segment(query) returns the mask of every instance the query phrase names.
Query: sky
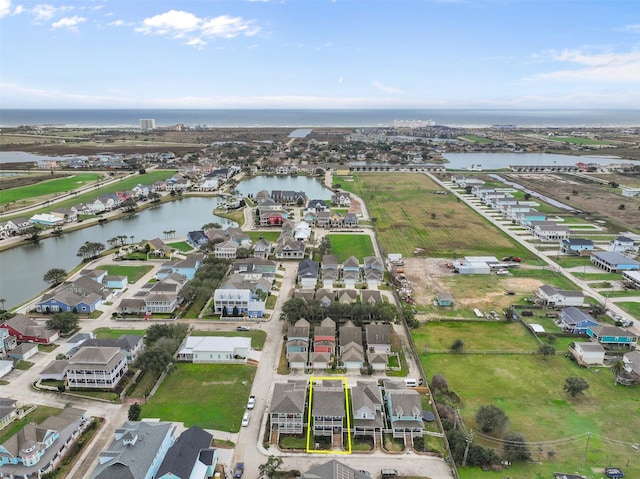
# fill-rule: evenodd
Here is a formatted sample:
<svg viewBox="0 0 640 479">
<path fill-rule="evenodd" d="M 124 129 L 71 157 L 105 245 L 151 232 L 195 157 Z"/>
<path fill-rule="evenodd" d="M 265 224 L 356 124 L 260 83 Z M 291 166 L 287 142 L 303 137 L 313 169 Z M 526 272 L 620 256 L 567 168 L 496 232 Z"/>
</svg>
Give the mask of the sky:
<svg viewBox="0 0 640 479">
<path fill-rule="evenodd" d="M 632 0 L 107 0 L 0 0 L 0 108 L 640 108 L 640 0 Z"/>
</svg>

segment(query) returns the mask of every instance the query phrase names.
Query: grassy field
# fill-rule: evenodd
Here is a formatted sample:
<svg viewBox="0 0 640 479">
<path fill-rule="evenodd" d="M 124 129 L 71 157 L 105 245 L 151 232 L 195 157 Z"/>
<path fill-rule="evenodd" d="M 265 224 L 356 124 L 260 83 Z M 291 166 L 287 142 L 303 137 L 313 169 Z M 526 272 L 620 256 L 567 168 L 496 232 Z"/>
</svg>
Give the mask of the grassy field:
<svg viewBox="0 0 640 479">
<path fill-rule="evenodd" d="M 329 234 L 327 237 L 330 243 L 331 254 L 334 254 L 338 256 L 338 261 L 343 262 L 351 256 L 355 256 L 362 264 L 364 256 L 371 256 L 375 255 L 374 249 L 371 239 L 368 235 L 346 234 Z"/>
<path fill-rule="evenodd" d="M 167 245 L 179 251 L 185 252 L 189 252 L 193 250 L 193 247 L 192 247 L 187 243 L 183 241 L 181 242 L 167 243 Z"/>
<path fill-rule="evenodd" d="M 126 334 L 129 335 L 138 335 L 143 336 L 146 334 L 146 330 L 142 329 L 122 329 L 102 328 L 98 328 L 93 331 L 97 339 L 117 339 L 121 336 Z"/>
<path fill-rule="evenodd" d="M 469 141 L 477 143 L 486 144 L 491 144 L 495 141 L 494 140 L 487 138 L 481 137 L 474 135 L 463 135 L 459 138 Z"/>
<path fill-rule="evenodd" d="M 2 191 L 2 203 L 18 202 L 24 200 L 30 200 L 29 203 L 32 203 L 40 197 L 48 197 L 60 193 L 69 192 L 87 185 L 104 177 L 104 175 L 97 173 L 79 173 L 81 174 L 71 175 L 66 178 L 60 178 L 41 182 L 36 184 L 14 188 Z"/>
<path fill-rule="evenodd" d="M 152 266 L 133 266 L 111 265 L 102 265 L 104 266 L 99 266 L 95 269 L 106 270 L 108 275 L 123 276 L 127 276 L 129 284 L 135 283 L 143 277 L 147 273 L 154 267 Z"/>
<path fill-rule="evenodd" d="M 209 365 L 180 363 L 175 365 L 175 370 L 166 377 L 155 396 L 142 406 L 142 416 L 146 418 L 158 418 L 169 421 L 184 422 L 186 427 L 197 425 L 203 428 L 234 432 L 239 432 L 240 424 L 256 369 L 254 366 L 242 365 L 214 364 Z M 256 416 L 253 421 L 259 420 Z"/>
<path fill-rule="evenodd" d="M 518 322 L 503 323 L 499 322 L 431 322 L 422 325 L 411 332 L 418 352 L 426 352 L 430 350 L 449 350 L 451 345 L 456 339 L 460 339 L 464 342 L 465 350 L 484 351 L 498 350 L 509 351 L 534 351 L 538 349 L 539 343 L 526 329 L 523 325 Z"/>
<path fill-rule="evenodd" d="M 585 369 L 561 355 L 547 358 L 537 355 L 420 354 L 420 359 L 428 377 L 439 372 L 446 377 L 451 390 L 455 391 L 461 398 L 460 411 L 467 427 L 478 431 L 473 415 L 481 405 L 494 404 L 504 410 L 510 420 L 509 429 L 524 434 L 526 440 L 540 442 L 530 447 L 533 457 L 540 464 L 516 464 L 509 469 L 508 476 L 516 478 L 551 478 L 553 471 L 580 471 L 590 479 L 603 477 L 592 469 L 616 464 L 624 469 L 628 477 L 640 477 L 640 465 L 636 453 L 628 443 L 632 441 L 638 442 L 637 432 L 640 428 L 640 398 L 637 387 L 614 386 L 612 374 L 608 370 L 600 368 Z M 563 390 L 564 380 L 572 375 L 585 378 L 591 386 L 582 398 L 570 399 Z M 479 468 L 462 468 L 459 475 L 464 479 L 486 478 L 491 479 L 503 479 L 506 471 L 481 473 Z M 592 434 L 584 470 L 582 468 L 588 432 Z M 502 447 L 497 443 L 479 440 L 479 444 L 496 448 L 499 453 Z M 635 432 L 620 436 L 621 431 Z M 626 444 L 611 443 L 618 440 Z"/>
<path fill-rule="evenodd" d="M 521 268 L 519 269 L 512 269 L 511 272 L 512 276 L 517 278 L 522 277 L 526 278 L 537 279 L 547 284 L 560 288 L 568 290 L 577 290 L 579 289 L 574 283 L 564 276 L 550 269 L 535 269 Z"/>
<path fill-rule="evenodd" d="M 636 302 L 616 302 L 615 304 L 620 307 L 631 315 L 635 317 L 636 319 L 640 319 L 640 303 Z"/>
<path fill-rule="evenodd" d="M 249 231 L 247 233 L 251 239 L 252 243 L 256 243 L 258 241 L 263 238 L 271 242 L 276 242 L 280 235 L 280 231 L 265 232 L 263 231 Z"/>
<path fill-rule="evenodd" d="M 424 174 L 359 174 L 357 178 L 360 186 L 359 194 L 363 195 L 374 222 L 383 255 L 390 253 L 401 253 L 406 256 L 459 257 L 466 255 L 515 255 L 528 259 L 532 258 L 531 253 L 494 227 L 481 216 L 451 195 L 434 195 L 441 189 Z"/>
</svg>

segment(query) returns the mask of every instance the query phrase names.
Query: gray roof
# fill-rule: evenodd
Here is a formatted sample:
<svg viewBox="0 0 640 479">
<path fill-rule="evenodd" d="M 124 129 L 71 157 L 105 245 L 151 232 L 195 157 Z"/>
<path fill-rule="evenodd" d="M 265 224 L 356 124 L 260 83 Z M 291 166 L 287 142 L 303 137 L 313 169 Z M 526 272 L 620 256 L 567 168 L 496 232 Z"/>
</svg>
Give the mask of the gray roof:
<svg viewBox="0 0 640 479">
<path fill-rule="evenodd" d="M 562 290 L 553 286 L 549 285 L 544 285 L 539 287 L 539 290 L 543 292 L 548 296 L 551 296 L 556 294 L 567 297 L 583 297 L 584 295 L 582 291 L 568 290 Z"/>
<path fill-rule="evenodd" d="M 9 356 L 16 355 L 23 355 L 34 349 L 38 349 L 38 345 L 34 343 L 21 343 L 15 348 L 9 352 Z"/>
<path fill-rule="evenodd" d="M 388 412 L 392 416 L 421 416 L 422 407 L 419 393 L 414 390 L 399 390 L 395 390 L 387 391 L 387 395 L 391 396 L 391 404 L 392 410 Z"/>
<path fill-rule="evenodd" d="M 122 359 L 123 355 L 118 348 L 110 347 L 82 347 L 69 361 L 69 366 L 75 368 L 82 367 L 89 369 L 97 367 L 101 368 L 105 366 L 112 369 Z"/>
<path fill-rule="evenodd" d="M 391 326 L 388 324 L 369 324 L 366 328 L 366 336 L 367 344 L 391 344 Z"/>
<path fill-rule="evenodd" d="M 161 477 L 166 474 L 170 473 L 180 479 L 187 479 L 190 477 L 192 470 L 201 450 L 209 448 L 213 439 L 213 435 L 194 425 L 182 433 L 171 448 L 169 449 L 156 474 L 155 477 Z"/>
<path fill-rule="evenodd" d="M 116 429 L 116 437 L 123 435 L 115 440 L 100 455 L 102 459 L 111 458 L 106 462 L 97 466 L 91 475 L 91 479 L 140 479 L 145 478 L 148 471 L 162 444 L 166 437 L 174 427 L 171 423 L 163 422 L 139 422 L 127 421 L 122 428 Z M 124 439 L 135 437 L 139 438 L 134 444 L 124 445 Z"/>
<path fill-rule="evenodd" d="M 270 412 L 278 414 L 304 414 L 306 395 L 306 385 L 303 387 L 295 383 L 276 383 L 274 386 L 271 403 Z"/>
<path fill-rule="evenodd" d="M 339 342 L 341 346 L 345 346 L 351 343 L 355 343 L 362 346 L 362 329 L 356 326 L 349 320 L 345 325 L 339 328 Z"/>
<path fill-rule="evenodd" d="M 322 387 L 323 386 L 313 387 L 313 393 L 312 412 L 315 417 L 345 417 L 345 400 L 344 391 L 340 390 L 327 390 Z"/>
<path fill-rule="evenodd" d="M 301 479 L 370 479 L 370 476 L 352 468 L 334 459 L 326 463 L 310 468 L 307 472 L 303 474 Z"/>
<path fill-rule="evenodd" d="M 601 252 L 593 252 L 591 255 L 609 264 L 616 265 L 621 264 L 640 265 L 640 262 L 636 261 L 629 257 L 618 252 L 605 251 Z"/>
</svg>

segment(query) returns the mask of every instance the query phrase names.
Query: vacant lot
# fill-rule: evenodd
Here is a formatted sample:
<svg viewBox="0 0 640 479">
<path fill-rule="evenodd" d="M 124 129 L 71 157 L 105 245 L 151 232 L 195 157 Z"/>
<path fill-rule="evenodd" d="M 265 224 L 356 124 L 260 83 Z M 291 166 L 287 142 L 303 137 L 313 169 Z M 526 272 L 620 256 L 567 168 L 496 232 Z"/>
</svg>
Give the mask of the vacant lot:
<svg viewBox="0 0 640 479">
<path fill-rule="evenodd" d="M 508 255 L 529 256 L 525 249 L 513 241 L 452 195 L 437 195 L 436 191 L 442 190 L 424 174 L 377 174 L 358 174 L 358 179 L 384 254 L 401 252 L 404 256 L 459 257 L 463 255 Z"/>
<path fill-rule="evenodd" d="M 233 432 L 239 432 L 240 424 L 256 369 L 255 366 L 218 364 L 213 365 L 179 363 L 175 365 L 175 370 L 166 377 L 155 396 L 142 406 L 142 416 L 146 418 L 158 418 L 169 421 L 183 422 L 186 427 L 197 426 L 207 429 L 214 429 Z"/>
<path fill-rule="evenodd" d="M 102 328 L 98 328 L 93 331 L 97 339 L 116 339 L 123 335 L 127 334 L 132 335 L 138 335 L 143 336 L 147 333 L 145 329 L 122 329 Z"/>
<path fill-rule="evenodd" d="M 110 265 L 104 265 L 96 268 L 102 270 L 106 270 L 108 275 L 123 276 L 127 276 L 129 284 L 135 283 L 140 279 L 154 267 L 152 266 L 132 266 Z"/>
<path fill-rule="evenodd" d="M 59 193 L 69 192 L 96 181 L 104 177 L 102 174 L 94 173 L 81 173 L 83 174 L 71 175 L 63 178 L 51 179 L 44 176 L 39 176 L 40 181 L 31 185 L 6 189 L 2 190 L 2 203 L 18 202 L 26 199 L 29 204 L 35 201 L 50 198 Z"/>
<path fill-rule="evenodd" d="M 503 175 L 510 180 L 523 184 L 529 188 L 551 198 L 555 199 L 576 209 L 587 213 L 586 222 L 597 220 L 599 225 L 607 228 L 606 232 L 613 234 L 635 228 L 640 228 L 640 217 L 638 210 L 640 203 L 640 198 L 629 198 L 621 196 L 620 189 L 600 184 L 592 183 L 572 175 L 553 173 L 555 174 L 537 174 L 533 175 L 513 174 Z"/>
<path fill-rule="evenodd" d="M 622 466 L 628 477 L 640 477 L 640 463 L 630 443 L 640 443 L 640 405 L 637 387 L 614 386 L 612 373 L 605 368 L 583 369 L 562 355 L 546 359 L 537 355 L 450 354 L 421 354 L 420 359 L 428 377 L 439 372 L 446 377 L 450 388 L 461 397 L 460 411 L 467 427 L 478 430 L 474 417 L 479 406 L 493 404 L 504 410 L 510 420 L 509 429 L 522 433 L 528 441 L 539 442 L 531 447 L 532 457 L 542 463 L 518 465 L 508 471 L 510 477 L 524 478 L 551 477 L 553 471 L 580 471 L 591 479 L 601 478 L 592 469 L 616 464 Z M 564 380 L 570 376 L 580 376 L 588 381 L 590 387 L 582 398 L 570 399 L 563 390 Z M 463 479 L 480 477 L 490 479 L 503 479 L 506 471 L 482 473 L 477 467 L 460 470 Z M 501 450 L 500 443 L 477 440 L 482 444 Z M 588 449 L 586 442 L 588 432 L 592 434 Z M 492 329 L 477 334 L 492 335 Z M 585 470 L 581 469 L 587 451 Z"/>
<path fill-rule="evenodd" d="M 371 239 L 368 235 L 344 234 L 329 234 L 327 237 L 330 243 L 330 253 L 338 256 L 338 261 L 343 262 L 351 256 L 355 256 L 362 264 L 364 256 L 372 256 L 375 254 Z"/>
</svg>

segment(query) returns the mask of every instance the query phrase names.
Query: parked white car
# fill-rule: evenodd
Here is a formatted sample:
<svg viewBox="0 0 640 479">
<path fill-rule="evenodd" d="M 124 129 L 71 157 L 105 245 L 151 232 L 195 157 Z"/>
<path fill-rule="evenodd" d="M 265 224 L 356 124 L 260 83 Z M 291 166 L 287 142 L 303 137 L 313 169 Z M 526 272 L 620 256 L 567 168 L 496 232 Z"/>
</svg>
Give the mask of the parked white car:
<svg viewBox="0 0 640 479">
<path fill-rule="evenodd" d="M 243 416 L 241 424 L 244 428 L 245 427 L 249 425 L 249 422 L 250 416 L 248 412 L 245 412 L 245 413 Z"/>
<path fill-rule="evenodd" d="M 255 406 L 256 399 L 254 395 L 251 395 L 249 398 L 246 408 L 250 410 L 254 408 Z"/>
</svg>

